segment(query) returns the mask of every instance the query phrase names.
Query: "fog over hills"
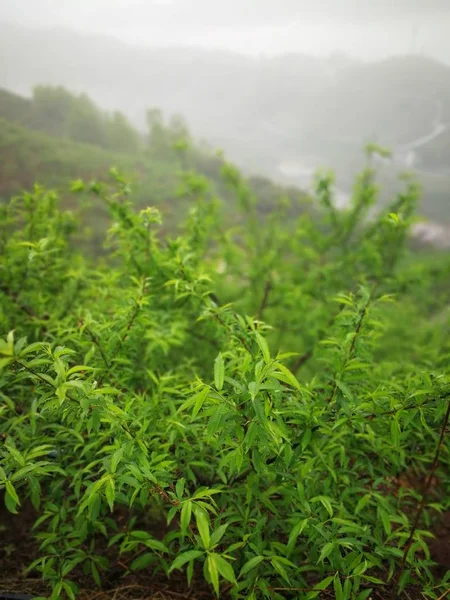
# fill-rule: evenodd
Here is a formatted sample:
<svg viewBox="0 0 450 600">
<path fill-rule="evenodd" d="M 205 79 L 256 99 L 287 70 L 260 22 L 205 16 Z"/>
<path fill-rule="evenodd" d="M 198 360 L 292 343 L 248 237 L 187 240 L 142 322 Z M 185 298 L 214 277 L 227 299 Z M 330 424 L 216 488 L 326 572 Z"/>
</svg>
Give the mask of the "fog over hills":
<svg viewBox="0 0 450 600">
<path fill-rule="evenodd" d="M 328 57 L 313 57 L 294 53 L 270 57 L 251 57 L 221 50 L 190 48 L 154 48 L 127 44 L 106 36 L 82 35 L 66 30 L 32 30 L 3 24 L 0 30 L 0 82 L 3 87 L 29 95 L 34 85 L 44 83 L 63 85 L 75 91 L 86 91 L 104 108 L 121 108 L 137 125 L 144 126 L 145 109 L 156 105 L 166 112 L 183 114 L 196 134 L 237 154 L 236 158 L 262 166 L 265 156 L 270 160 L 299 151 L 320 151 L 325 159 L 333 157 L 333 142 L 351 141 L 359 150 L 364 142 L 375 135 L 379 142 L 391 146 L 406 143 L 431 130 L 438 111 L 444 122 L 450 115 L 450 68 L 434 60 L 419 56 L 401 56 L 367 64 L 338 54 Z"/>
<path fill-rule="evenodd" d="M 447 0 L 313 0 L 229 0 L 225 2 L 212 0 L 0 0 L 0 13 L 5 21 L 37 28 L 62 27 L 83 32 L 112 35 L 125 41 L 153 46 L 191 46 L 227 49 L 243 53 L 272 55 L 292 52 L 326 56 L 332 52 L 339 51 L 361 58 L 375 59 L 411 52 L 422 52 L 450 63 L 450 42 L 448 36 L 450 25 L 450 8 Z"/>
<path fill-rule="evenodd" d="M 416 168 L 421 175 L 426 195 L 432 195 L 439 210 L 430 211 L 430 216 L 440 216 L 443 210 L 450 217 L 447 195 L 450 159 L 450 67 L 444 62 L 420 53 L 400 54 L 369 61 L 338 51 L 324 55 L 295 52 L 264 54 L 242 53 L 221 48 L 131 43 L 106 34 L 80 33 L 67 28 L 62 9 L 54 27 L 45 29 L 40 21 L 32 27 L 4 22 L 0 24 L 0 86 L 30 97 L 35 84 L 62 85 L 73 92 L 86 92 L 104 109 L 123 111 L 139 129 L 144 130 L 146 109 L 159 106 L 166 115 L 180 114 L 186 119 L 195 138 L 204 139 L 212 146 L 221 147 L 246 170 L 300 186 L 308 186 L 317 167 L 331 167 L 338 172 L 338 187 L 348 195 L 351 180 L 362 164 L 364 144 L 374 141 L 392 150 L 395 158 L 386 165 L 380 165 L 384 180 L 390 183 L 404 168 Z M 423 4 L 416 2 L 414 15 L 419 19 L 440 17 L 443 23 L 449 14 L 439 2 L 429 3 L 429 12 L 422 14 Z M 288 3 L 284 3 L 285 15 L 278 14 L 278 23 L 288 18 Z M 397 23 L 397 13 L 392 9 L 389 17 L 391 25 Z M 363 14 L 356 11 L 351 17 L 363 23 Z M 381 13 L 374 11 L 372 15 L 382 23 Z M 206 22 L 214 16 L 206 11 L 203 17 Z M 311 6 L 310 19 L 315 18 Z"/>
</svg>

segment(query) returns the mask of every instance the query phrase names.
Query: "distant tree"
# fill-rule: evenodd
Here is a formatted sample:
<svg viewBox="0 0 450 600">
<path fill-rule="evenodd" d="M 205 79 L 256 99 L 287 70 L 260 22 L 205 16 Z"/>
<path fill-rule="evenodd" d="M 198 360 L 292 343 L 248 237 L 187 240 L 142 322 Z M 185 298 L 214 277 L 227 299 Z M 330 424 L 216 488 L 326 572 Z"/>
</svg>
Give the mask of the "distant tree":
<svg viewBox="0 0 450 600">
<path fill-rule="evenodd" d="M 67 119 L 67 128 L 69 137 L 77 141 L 103 146 L 107 146 L 106 120 L 104 115 L 86 94 L 82 94 L 78 97 L 74 96 Z"/>
<path fill-rule="evenodd" d="M 148 146 L 151 152 L 166 155 L 170 148 L 170 139 L 165 125 L 162 111 L 158 108 L 147 109 L 146 118 L 148 129 Z"/>
<path fill-rule="evenodd" d="M 94 144 L 114 151 L 135 152 L 142 146 L 139 134 L 130 124 L 122 113 L 116 111 L 111 115 L 101 110 L 91 99 L 87 94 L 76 95 L 71 93 L 62 87 L 39 86 L 35 88 L 27 122 L 30 127 L 41 130 L 58 137 L 66 137 L 80 142 Z M 154 134 L 157 135 L 157 118 L 154 114 L 155 128 Z"/>
<path fill-rule="evenodd" d="M 74 98 L 69 92 L 62 87 L 38 86 L 33 89 L 33 100 L 30 115 L 30 126 L 45 131 L 51 135 L 62 136 L 68 135 L 68 116 L 71 110 Z"/>
<path fill-rule="evenodd" d="M 181 142 L 189 143 L 191 137 L 188 126 L 183 116 L 178 114 L 174 114 L 170 119 L 168 127 L 168 131 L 171 142 L 174 144 Z"/>
<path fill-rule="evenodd" d="M 141 140 L 139 134 L 131 125 L 123 114 L 116 111 L 108 121 L 107 134 L 107 138 L 109 148 L 116 151 L 130 152 L 133 153 L 138 151 L 141 146 Z"/>
</svg>

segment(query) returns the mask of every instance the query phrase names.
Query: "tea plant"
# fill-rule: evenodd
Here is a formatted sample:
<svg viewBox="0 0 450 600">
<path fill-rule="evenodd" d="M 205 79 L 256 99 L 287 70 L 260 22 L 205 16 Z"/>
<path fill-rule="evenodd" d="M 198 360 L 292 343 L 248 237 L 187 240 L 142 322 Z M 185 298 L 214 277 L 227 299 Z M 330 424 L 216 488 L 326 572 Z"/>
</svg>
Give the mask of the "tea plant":
<svg viewBox="0 0 450 600">
<path fill-rule="evenodd" d="M 57 194 L 37 187 L 0 208 L 0 329 L 3 335 L 0 345 L 0 482 L 7 510 L 17 514 L 30 501 L 38 514 L 34 529 L 41 551 L 31 566 L 51 585 L 51 599 L 77 597 L 77 573 L 89 574 L 98 586 L 119 553 L 131 571 L 146 569 L 165 576 L 183 569 L 189 582 L 200 571 L 217 596 L 247 599 L 315 598 L 326 592 L 338 600 L 367 600 L 377 587 L 383 597 L 401 598 L 408 585 L 420 586 L 424 597 L 438 599 L 450 579 L 436 580 L 428 544 L 435 518 L 450 505 L 450 454 L 445 435 L 450 413 L 448 280 L 450 260 L 436 256 L 432 269 L 419 257 L 408 257 L 407 238 L 419 189 L 410 181 L 389 207 L 370 220 L 367 215 L 378 199 L 374 173 L 369 164 L 356 183 L 352 207 L 340 213 L 333 208 L 330 176 L 317 177 L 317 198 L 323 208 L 308 212 L 284 199 L 268 214 L 262 214 L 244 178 L 233 166 L 223 162 L 223 180 L 236 194 L 235 219 L 226 224 L 222 204 L 201 175 L 184 172 L 179 193 L 193 203 L 186 225 L 172 236 L 160 236 L 161 215 L 155 208 L 134 211 L 127 182 L 113 169 L 111 183 L 74 181 L 72 193 L 93 194 L 94 201 L 107 206 L 111 219 L 104 259 L 95 263 L 73 242 L 79 225 L 77 215 L 59 210 Z M 424 485 L 402 485 L 405 474 Z"/>
</svg>

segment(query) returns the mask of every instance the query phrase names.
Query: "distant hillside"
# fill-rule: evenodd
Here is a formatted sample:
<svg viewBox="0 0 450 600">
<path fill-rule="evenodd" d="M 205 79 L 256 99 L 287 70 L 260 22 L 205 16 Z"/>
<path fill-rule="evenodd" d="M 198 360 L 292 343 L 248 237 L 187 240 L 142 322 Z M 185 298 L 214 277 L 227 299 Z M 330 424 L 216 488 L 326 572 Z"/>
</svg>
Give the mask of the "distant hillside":
<svg viewBox="0 0 450 600">
<path fill-rule="evenodd" d="M 62 87 L 38 86 L 33 89 L 33 96 L 29 99 L 0 88 L 0 117 L 36 130 L 60 137 L 82 142 L 91 143 L 111 151 L 137 152 L 143 148 L 143 138 L 131 125 L 123 114 L 117 111 L 110 114 L 98 108 L 86 94 L 74 95 Z"/>
<path fill-rule="evenodd" d="M 132 181 L 138 202 L 142 207 L 148 205 L 157 205 L 162 207 L 169 221 L 173 221 L 174 201 L 174 191 L 177 186 L 177 164 L 109 151 L 98 146 L 80 143 L 67 139 L 59 139 L 40 132 L 30 130 L 17 124 L 0 118 L 0 202 L 6 201 L 13 196 L 32 189 L 35 182 L 64 191 L 68 191 L 72 180 L 81 178 L 87 181 L 104 180 L 112 166 L 116 166 Z M 94 233 L 102 231 L 106 225 L 106 211 L 99 201 L 90 208 L 88 221 Z M 74 199 L 69 197 L 67 207 L 76 209 L 79 205 L 73 205 Z"/>
<path fill-rule="evenodd" d="M 59 87 L 40 87 L 37 99 L 27 99 L 6 90 L 0 90 L 0 202 L 31 187 L 37 182 L 49 186 L 67 189 L 72 179 L 81 177 L 86 180 L 104 179 L 112 165 L 124 172 L 132 184 L 137 206 L 159 206 L 164 212 L 167 224 L 175 224 L 188 211 L 190 203 L 179 198 L 180 176 L 195 171 L 209 178 L 215 190 L 230 203 L 229 212 L 233 211 L 233 198 L 229 196 L 221 176 L 223 161 L 214 154 L 210 148 L 205 148 L 191 140 L 182 120 L 173 119 L 166 122 L 161 111 L 154 109 L 148 113 L 148 132 L 141 136 L 127 124 L 124 134 L 139 137 L 139 146 L 130 150 L 127 135 L 116 140 L 113 148 L 109 147 L 111 137 L 105 136 L 111 125 L 108 114 L 101 110 L 87 97 L 74 95 Z M 294 199 L 303 201 L 306 195 L 297 189 L 280 186 L 263 177 L 251 177 L 248 183 L 258 196 L 261 210 L 275 205 L 280 196 L 288 194 Z M 97 205 L 94 228 L 99 228 L 105 213 Z M 79 113 L 79 100 L 83 107 L 90 107 L 87 111 Z M 76 117 L 76 127 L 72 128 L 74 110 Z"/>
<path fill-rule="evenodd" d="M 242 159 L 250 165 L 259 168 L 276 157 L 278 150 L 270 148 L 272 142 L 263 132 L 263 124 L 283 115 L 289 106 L 288 113 L 295 115 L 306 114 L 314 102 L 314 96 L 324 90 L 341 65 L 323 59 L 294 55 L 274 59 L 246 57 L 223 51 L 207 51 L 187 48 L 173 49 L 156 49 L 128 45 L 113 39 L 99 36 L 86 36 L 63 30 L 34 31 L 4 24 L 0 28 L 0 85 L 28 96 L 33 86 L 44 83 L 63 86 L 77 92 L 86 92 L 105 109 L 121 109 L 139 128 L 145 125 L 145 110 L 151 106 L 158 106 L 167 114 L 182 113 L 198 137 L 206 137 L 211 144 L 223 146 L 238 160 Z M 259 144 L 266 138 L 267 144 Z"/>
<path fill-rule="evenodd" d="M 338 56 L 321 58 L 292 54 L 275 58 L 242 56 L 223 51 L 186 48 L 151 48 L 128 45 L 114 39 L 59 30 L 33 31 L 4 24 L 0 26 L 0 85 L 28 95 L 34 85 L 44 83 L 64 86 L 78 92 L 86 92 L 104 108 L 121 110 L 138 126 L 143 128 L 145 111 L 150 106 L 158 106 L 166 113 L 181 113 L 199 137 L 205 137 L 214 145 L 220 145 L 248 167 L 260 170 L 296 154 L 319 154 L 324 161 L 341 159 L 340 144 L 346 143 L 346 151 L 359 152 L 364 142 L 369 138 L 394 148 L 427 133 L 437 118 L 450 120 L 450 67 L 417 55 L 399 57 L 377 63 L 360 63 Z"/>
<path fill-rule="evenodd" d="M 211 147 L 222 147 L 230 158 L 248 173 L 262 173 L 281 184 L 304 187 L 318 167 L 330 167 L 339 174 L 339 187 L 348 194 L 354 177 L 364 163 L 362 148 L 367 141 L 374 141 L 393 150 L 394 160 L 383 172 L 383 181 L 390 181 L 405 169 L 417 169 L 424 186 L 423 213 L 431 218 L 450 221 L 450 67 L 422 56 L 403 56 L 375 63 L 363 63 L 342 57 L 317 58 L 294 54 L 272 58 L 243 56 L 224 51 L 183 48 L 154 48 L 129 45 L 114 39 L 59 30 L 37 31 L 0 24 L 0 86 L 30 97 L 33 86 L 41 84 L 61 85 L 82 97 L 86 94 L 110 113 L 105 119 L 107 130 L 117 109 L 137 128 L 141 137 L 148 128 L 146 113 L 150 107 L 159 107 L 165 115 L 182 116 L 198 139 L 206 139 Z M 8 112 L 7 118 L 32 128 L 43 130 L 34 119 L 19 120 Z M 300 167 L 291 171 L 307 173 L 301 177 L 286 175 L 282 165 L 288 163 Z M 105 135 L 101 146 L 106 149 L 121 149 Z M 136 137 L 127 151 L 140 144 Z M 72 122 L 72 131 L 80 131 Z"/>
</svg>

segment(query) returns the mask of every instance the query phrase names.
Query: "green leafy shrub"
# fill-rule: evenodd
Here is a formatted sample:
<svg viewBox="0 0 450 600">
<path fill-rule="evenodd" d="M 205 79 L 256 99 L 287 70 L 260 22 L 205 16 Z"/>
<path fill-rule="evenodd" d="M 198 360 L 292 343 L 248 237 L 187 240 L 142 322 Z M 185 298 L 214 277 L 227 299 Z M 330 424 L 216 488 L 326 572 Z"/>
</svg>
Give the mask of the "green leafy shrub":
<svg viewBox="0 0 450 600">
<path fill-rule="evenodd" d="M 41 552 L 32 565 L 52 587 L 52 598 L 77 596 L 76 573 L 81 568 L 100 586 L 110 550 L 122 555 L 132 571 L 146 568 L 166 576 L 182 568 L 190 582 L 199 569 L 217 595 L 235 598 L 316 598 L 326 591 L 338 600 L 367 600 L 375 587 L 385 596 L 400 597 L 406 585 L 418 585 L 427 598 L 439 598 L 447 583 L 435 580 L 428 544 L 437 514 L 449 509 L 450 455 L 444 435 L 450 407 L 448 291 L 449 258 L 437 256 L 432 264 L 407 254 L 407 235 L 419 190 L 409 181 L 386 212 L 369 221 L 366 217 L 378 194 L 370 167 L 357 180 L 352 206 L 345 212 L 334 211 L 327 175 L 317 179 L 317 197 L 324 207 L 319 216 L 299 211 L 286 197 L 271 213 L 260 213 L 257 201 L 240 172 L 224 162 L 223 179 L 238 199 L 235 220 L 227 227 L 220 204 L 203 177 L 186 172 L 179 191 L 194 202 L 184 227 L 172 237 L 160 235 L 161 215 L 155 208 L 135 212 L 126 180 L 112 170 L 113 183 L 94 183 L 89 189 L 107 208 L 111 217 L 106 256 L 96 263 L 82 256 L 74 241 L 78 224 L 72 213 L 60 211 L 56 195 L 39 187 L 1 207 L 0 224 L 0 400 L 0 484 L 8 511 L 19 512 L 29 499 L 39 515 L 34 528 Z M 426 481 L 423 487 L 398 484 L 405 473 Z M 87 185 L 77 180 L 72 191 L 86 191 Z"/>
</svg>

